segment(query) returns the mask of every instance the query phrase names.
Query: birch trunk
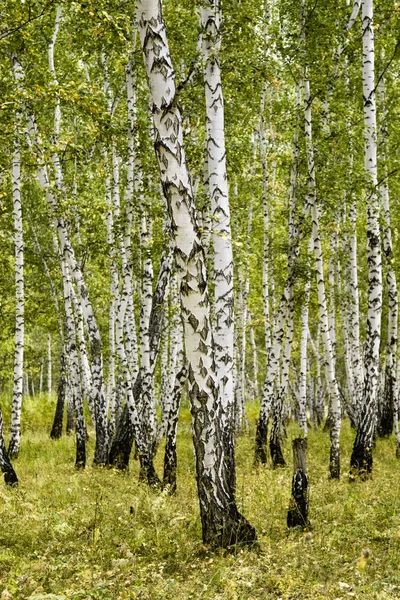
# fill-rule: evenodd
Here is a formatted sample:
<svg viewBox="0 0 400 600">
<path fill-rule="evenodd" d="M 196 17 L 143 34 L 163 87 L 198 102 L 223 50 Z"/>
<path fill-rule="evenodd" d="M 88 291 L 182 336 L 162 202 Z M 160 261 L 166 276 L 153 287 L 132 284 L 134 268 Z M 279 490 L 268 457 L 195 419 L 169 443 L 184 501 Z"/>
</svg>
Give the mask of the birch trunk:
<svg viewBox="0 0 400 600">
<path fill-rule="evenodd" d="M 393 430 L 393 422 L 395 405 L 396 375 L 396 360 L 398 329 L 398 294 L 396 276 L 394 268 L 392 234 L 389 199 L 388 176 L 386 167 L 384 182 L 378 187 L 382 206 L 383 226 L 383 248 L 386 264 L 386 283 L 388 299 L 388 304 L 386 356 L 383 391 L 377 431 L 381 437 L 390 436 Z M 378 88 L 382 110 L 381 138 L 383 149 L 382 161 L 386 161 L 386 148 L 388 133 L 386 127 L 388 116 L 386 110 L 384 80 L 383 75 L 380 80 Z"/>
<path fill-rule="evenodd" d="M 144 213 L 142 217 L 141 242 L 141 247 L 144 257 L 142 271 L 142 285 L 140 321 L 140 369 L 142 384 L 141 394 L 138 403 L 138 412 L 142 427 L 145 445 L 145 450 L 139 453 L 139 458 L 141 467 L 140 480 L 146 480 L 152 485 L 160 483 L 153 465 L 153 455 L 156 442 L 157 424 L 155 408 L 153 375 L 154 369 L 151 364 L 150 329 L 149 330 L 153 293 L 153 267 L 151 257 L 151 230 L 147 223 L 146 215 Z"/>
<path fill-rule="evenodd" d="M 366 178 L 367 216 L 368 293 L 368 307 L 364 364 L 364 386 L 361 415 L 358 423 L 357 432 L 350 463 L 352 477 L 358 475 L 362 478 L 369 477 L 372 471 L 372 445 L 376 422 L 376 400 L 379 375 L 379 352 L 381 332 L 382 292 L 382 267 L 380 243 L 379 208 L 379 202 L 377 192 L 377 154 L 376 131 L 375 74 L 374 47 L 373 0 L 365 0 L 362 4 L 363 83 L 364 121 L 364 159 Z"/>
<path fill-rule="evenodd" d="M 72 284 L 68 267 L 66 263 L 65 257 L 61 257 L 63 281 L 66 332 L 68 360 L 70 369 L 69 374 L 71 382 L 71 403 L 75 409 L 76 419 L 75 423 L 76 431 L 76 458 L 75 465 L 77 469 L 85 468 L 86 464 L 86 430 L 83 411 L 83 406 L 79 374 L 79 366 L 77 350 L 75 324 L 71 298 L 71 290 Z"/>
<path fill-rule="evenodd" d="M 255 463 L 267 463 L 266 449 L 268 421 L 275 394 L 275 385 L 278 375 L 286 321 L 294 310 L 293 301 L 293 291 L 296 275 L 296 269 L 299 253 L 299 228 L 295 225 L 294 212 L 296 185 L 299 158 L 298 135 L 298 128 L 296 122 L 293 144 L 293 151 L 290 177 L 289 200 L 290 213 L 289 226 L 288 271 L 286 280 L 278 311 L 274 320 L 272 335 L 272 342 L 267 355 L 267 371 L 263 391 L 259 419 L 257 425 L 255 449 Z M 301 94 L 300 82 L 297 88 L 297 114 L 299 114 Z"/>
<path fill-rule="evenodd" d="M 9 454 L 10 458 L 17 458 L 19 454 L 21 433 L 21 415 L 23 388 L 24 333 L 24 250 L 23 229 L 21 195 L 21 157 L 20 142 L 18 136 L 21 116 L 18 112 L 16 120 L 16 135 L 14 141 L 14 150 L 12 160 L 12 185 L 15 253 L 15 288 L 16 310 L 15 340 L 14 361 L 14 381 L 11 420 L 11 424 L 9 448 Z"/>
<path fill-rule="evenodd" d="M 60 243 L 61 253 L 65 256 L 79 294 L 89 335 L 92 358 L 92 376 L 93 384 L 92 391 L 96 417 L 96 443 L 94 463 L 100 465 L 106 464 L 107 458 L 108 435 L 107 428 L 107 409 L 105 399 L 103 379 L 103 370 L 102 347 L 100 334 L 81 269 L 77 262 L 65 221 L 60 214 L 56 195 L 50 183 L 47 168 L 44 160 L 41 141 L 33 114 L 27 104 L 25 110 L 28 128 L 27 135 L 30 145 L 35 147 L 38 158 L 38 178 L 39 184 L 45 195 L 47 201 L 53 211 L 54 223 Z M 55 152 L 53 153 L 56 176 L 56 193 L 63 193 L 63 176 L 60 164 Z M 20 90 L 24 76 L 22 68 L 15 54 L 12 58 L 15 77 Z"/>
<path fill-rule="evenodd" d="M 138 0 L 138 19 L 145 66 L 150 90 L 151 106 L 155 132 L 155 150 L 159 165 L 161 181 L 167 202 L 176 244 L 176 259 L 180 285 L 185 345 L 188 364 L 188 381 L 193 423 L 193 436 L 196 460 L 196 474 L 203 533 L 203 542 L 213 547 L 226 547 L 243 543 L 252 543 L 256 537 L 255 530 L 240 514 L 237 508 L 231 483 L 232 479 L 227 467 L 224 438 L 222 428 L 222 390 L 219 390 L 214 364 L 214 347 L 211 328 L 205 256 L 197 225 L 191 186 L 183 145 L 182 118 L 176 102 L 175 74 L 172 66 L 162 13 L 160 0 Z"/>
<path fill-rule="evenodd" d="M 308 330 L 309 312 L 310 286 L 310 273 L 308 270 L 304 291 L 303 301 L 301 309 L 301 329 L 300 352 L 300 364 L 299 387 L 299 425 L 303 433 L 304 439 L 307 439 L 308 435 L 307 416 L 306 410 L 307 404 L 307 363 Z"/>
<path fill-rule="evenodd" d="M 312 121 L 310 87 L 307 77 L 304 82 L 305 120 L 305 130 L 308 173 L 308 202 L 311 209 L 312 221 L 312 233 L 316 272 L 320 323 L 323 343 L 325 375 L 328 386 L 331 406 L 332 424 L 330 430 L 331 445 L 330 452 L 330 478 L 340 478 L 340 442 L 341 412 L 339 390 L 335 373 L 334 361 L 326 294 L 319 217 L 320 208 L 317 204 L 314 156 L 312 136 Z"/>
<path fill-rule="evenodd" d="M 211 200 L 212 222 L 212 237 L 214 253 L 214 284 L 215 288 L 214 309 L 214 342 L 217 379 L 216 383 L 219 393 L 222 411 L 221 416 L 228 472 L 232 478 L 231 485 L 235 487 L 234 442 L 234 299 L 233 257 L 231 235 L 230 213 L 226 167 L 226 155 L 224 125 L 224 108 L 219 55 L 221 44 L 221 0 L 203 0 L 200 7 L 202 35 L 202 52 L 204 63 L 204 82 L 205 86 L 207 157 L 209 178 L 208 185 Z"/>
<path fill-rule="evenodd" d="M 109 464 L 121 469 L 124 469 L 128 467 L 131 450 L 134 437 L 138 435 L 138 428 L 135 424 L 138 419 L 136 407 L 142 388 L 142 376 L 140 370 L 134 381 L 131 374 L 127 372 L 129 378 L 130 384 L 127 383 L 129 392 L 128 399 L 118 423 L 116 433 L 112 442 L 108 458 Z M 157 359 L 158 352 L 163 321 L 164 310 L 163 306 L 171 272 L 173 250 L 171 246 L 168 252 L 163 254 L 156 285 L 153 295 L 151 312 L 149 322 L 150 344 L 150 364 L 153 374 Z"/>
</svg>

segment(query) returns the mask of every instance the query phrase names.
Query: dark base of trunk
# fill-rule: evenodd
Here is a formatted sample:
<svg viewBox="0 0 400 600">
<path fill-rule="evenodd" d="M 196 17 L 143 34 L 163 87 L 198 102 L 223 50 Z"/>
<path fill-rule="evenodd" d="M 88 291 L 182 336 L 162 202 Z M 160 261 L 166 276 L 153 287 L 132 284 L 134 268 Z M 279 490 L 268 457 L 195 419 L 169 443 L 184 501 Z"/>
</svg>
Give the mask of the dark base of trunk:
<svg viewBox="0 0 400 600">
<path fill-rule="evenodd" d="M 308 478 L 306 474 L 299 469 L 293 477 L 292 486 L 292 497 L 290 501 L 287 518 L 287 524 L 288 528 L 293 528 L 298 527 L 305 528 L 310 525 L 308 518 Z"/>
<path fill-rule="evenodd" d="M 16 474 L 11 464 L 9 462 L 9 464 L 3 467 L 4 479 L 6 485 L 12 487 L 16 487 L 18 484 L 18 479 Z"/>
<path fill-rule="evenodd" d="M 329 477 L 332 479 L 340 479 L 340 459 L 337 455 L 333 456 L 331 451 L 329 470 Z"/>
<path fill-rule="evenodd" d="M 177 483 L 176 485 L 177 476 L 176 478 L 177 468 L 177 461 L 176 444 L 169 442 L 168 437 L 167 439 L 164 457 L 163 487 L 163 489 L 168 488 L 169 493 L 173 495 L 176 491 Z"/>
<path fill-rule="evenodd" d="M 354 480 L 357 476 L 362 480 L 366 480 L 370 478 L 372 473 L 373 458 L 372 457 L 372 447 L 359 442 L 356 438 L 353 448 L 350 464 L 350 479 Z"/>
<path fill-rule="evenodd" d="M 397 444 L 396 449 L 396 457 L 400 459 L 400 444 Z"/>
<path fill-rule="evenodd" d="M 19 448 L 16 446 L 14 441 L 12 440 L 10 440 L 10 442 L 7 454 L 10 459 L 17 459 L 19 454 Z"/>
<path fill-rule="evenodd" d="M 268 427 L 268 423 L 263 423 L 260 418 L 258 422 L 257 426 L 255 442 L 255 451 L 254 464 L 267 464 L 267 454 L 266 450 Z"/>
<path fill-rule="evenodd" d="M 84 469 L 86 465 L 86 447 L 84 439 L 83 441 L 77 442 L 76 451 L 76 458 L 75 465 L 76 469 L 81 470 L 79 469 Z"/>
<path fill-rule="evenodd" d="M 111 444 L 108 456 L 108 465 L 120 470 L 124 470 L 128 469 L 133 442 L 133 430 L 130 423 L 128 410 L 126 406 L 125 407 L 118 423 L 115 436 Z"/>
<path fill-rule="evenodd" d="M 161 481 L 158 476 L 155 470 L 152 457 L 140 455 L 140 464 L 139 481 L 147 483 L 150 487 L 157 488 L 161 488 Z"/>
<path fill-rule="evenodd" d="M 236 470 L 235 451 L 233 433 L 233 429 L 229 429 L 229 430 L 224 437 L 225 457 L 226 469 L 229 479 L 230 490 L 231 488 L 235 493 L 236 485 Z"/>
<path fill-rule="evenodd" d="M 280 440 L 278 439 L 276 440 L 270 440 L 270 451 L 272 462 L 273 468 L 281 467 L 285 467 L 286 463 L 284 459 L 281 447 Z"/>
<path fill-rule="evenodd" d="M 393 415 L 393 407 L 385 407 L 381 414 L 379 422 L 377 429 L 377 435 L 381 438 L 389 437 L 392 433 L 394 424 Z"/>
<path fill-rule="evenodd" d="M 62 437 L 63 420 L 65 397 L 66 380 L 65 379 L 65 357 L 62 353 L 60 363 L 60 377 L 57 394 L 57 401 L 53 424 L 50 434 L 50 439 L 58 439 Z"/>
<path fill-rule="evenodd" d="M 307 471 L 306 464 L 306 459 L 307 441 L 302 438 L 298 438 L 292 441 L 293 453 L 293 458 L 294 474 L 292 480 L 292 495 L 288 511 L 287 520 L 287 525 L 289 528 L 300 527 L 305 528 L 309 526 L 308 515 L 309 496 Z"/>
<path fill-rule="evenodd" d="M 203 543 L 213 550 L 220 549 L 225 549 L 231 552 L 234 552 L 244 546 L 254 545 L 258 539 L 254 528 L 238 511 L 235 504 L 233 504 L 227 514 L 215 515 L 208 514 L 208 519 L 202 519 L 203 531 Z M 219 521 L 220 527 L 215 526 Z"/>
<path fill-rule="evenodd" d="M 52 427 L 50 434 L 50 439 L 60 439 L 62 435 L 63 423 L 64 399 L 63 397 L 61 400 L 59 395 L 58 397 L 56 410 Z"/>
<path fill-rule="evenodd" d="M 71 416 L 69 409 L 67 411 L 66 431 L 66 435 L 69 436 L 73 434 L 74 430 L 74 421 L 73 412 Z"/>
</svg>

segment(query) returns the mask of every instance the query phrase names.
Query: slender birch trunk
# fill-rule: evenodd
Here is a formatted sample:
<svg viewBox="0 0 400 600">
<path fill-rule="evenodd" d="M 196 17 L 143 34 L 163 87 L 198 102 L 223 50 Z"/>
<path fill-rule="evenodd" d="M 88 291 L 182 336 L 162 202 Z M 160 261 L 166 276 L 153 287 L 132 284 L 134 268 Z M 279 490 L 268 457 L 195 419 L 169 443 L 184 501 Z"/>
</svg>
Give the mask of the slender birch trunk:
<svg viewBox="0 0 400 600">
<path fill-rule="evenodd" d="M 158 484 L 159 480 L 153 465 L 153 454 L 156 443 L 157 425 L 155 407 L 153 371 L 151 364 L 150 329 L 149 330 L 153 293 L 153 267 L 151 257 L 151 229 L 147 223 L 145 212 L 142 216 L 141 237 L 141 248 L 143 252 L 142 283 L 140 322 L 140 368 L 142 383 L 142 389 L 138 404 L 139 417 L 141 422 L 146 449 L 138 454 L 141 467 L 140 479 L 148 481 L 151 485 Z"/>
<path fill-rule="evenodd" d="M 257 426 L 255 445 L 255 463 L 267 463 L 266 449 L 268 421 L 275 394 L 275 385 L 278 375 L 286 323 L 294 309 L 293 298 L 293 291 L 296 275 L 296 266 L 298 261 L 300 234 L 299 227 L 295 224 L 294 211 L 297 173 L 299 160 L 298 127 L 296 122 L 293 144 L 293 150 L 291 170 L 290 174 L 289 205 L 290 210 L 289 227 L 288 272 L 278 310 L 273 323 L 272 342 L 267 355 L 267 370 L 264 384 L 259 418 Z M 301 95 L 300 82 L 297 87 L 297 97 L 296 108 L 299 115 Z"/>
<path fill-rule="evenodd" d="M 380 211 L 377 189 L 377 152 L 376 129 L 375 72 L 373 10 L 373 0 L 364 0 L 362 4 L 363 83 L 364 121 L 364 159 L 366 178 L 367 216 L 368 291 L 368 307 L 364 364 L 364 389 L 362 401 L 362 408 L 350 463 L 352 477 L 359 475 L 362 479 L 370 476 L 372 469 L 372 449 L 373 439 L 376 423 L 376 401 L 379 376 L 379 352 L 381 333 L 382 295 L 382 262 L 381 257 L 379 215 Z"/>
<path fill-rule="evenodd" d="M 387 174 L 387 168 L 385 168 L 385 180 L 379 187 L 379 193 L 382 206 L 383 226 L 383 248 L 386 264 L 386 283 L 388 299 L 388 305 L 386 355 L 383 392 L 381 400 L 381 408 L 377 430 L 380 437 L 390 436 L 393 430 L 393 422 L 395 405 L 396 375 L 396 360 L 398 329 L 398 294 L 396 276 L 394 267 L 392 234 L 389 199 L 389 192 Z M 382 110 L 381 134 L 383 151 L 382 156 L 384 163 L 386 158 L 386 149 L 388 133 L 386 127 L 388 117 L 386 108 L 384 80 L 383 75 L 379 82 L 378 88 Z"/>
<path fill-rule="evenodd" d="M 18 112 L 16 122 L 16 133 L 14 141 L 14 150 L 12 160 L 12 185 L 15 253 L 15 287 L 16 309 L 15 345 L 14 356 L 14 381 L 11 420 L 10 440 L 8 451 L 10 458 L 17 458 L 19 454 L 21 433 L 21 415 L 23 388 L 24 333 L 24 250 L 23 229 L 21 195 L 21 155 L 19 135 L 19 129 L 21 120 L 21 116 Z"/>
<path fill-rule="evenodd" d="M 61 261 L 63 280 L 65 319 L 68 359 L 70 368 L 69 373 L 71 380 L 71 403 L 75 408 L 76 419 L 75 423 L 76 431 L 76 458 L 75 465 L 77 469 L 85 468 L 86 464 L 86 429 L 83 411 L 83 405 L 79 373 L 79 366 L 77 350 L 75 324 L 71 298 L 71 291 L 72 283 L 65 257 L 61 257 Z"/>
<path fill-rule="evenodd" d="M 312 221 L 312 233 L 316 272 L 318 301 L 320 315 L 321 333 L 323 342 L 325 375 L 328 386 L 331 406 L 332 424 L 330 430 L 331 445 L 330 452 L 330 477 L 335 478 L 340 478 L 340 438 L 341 418 L 340 395 L 335 373 L 334 360 L 326 296 L 320 226 L 320 208 L 317 203 L 314 156 L 312 136 L 312 120 L 310 86 L 306 76 L 304 83 L 304 93 L 305 109 L 304 114 L 307 162 L 308 170 L 308 202 L 311 209 Z"/>
<path fill-rule="evenodd" d="M 47 339 L 47 387 L 48 395 L 50 396 L 52 392 L 52 362 L 51 341 L 51 334 L 52 333 L 48 332 Z"/>
<path fill-rule="evenodd" d="M 140 369 L 135 381 L 126 369 L 128 393 L 127 401 L 117 426 L 116 433 L 111 445 L 108 459 L 109 464 L 123 470 L 128 467 L 134 437 L 138 446 L 143 447 L 140 436 L 139 418 L 137 414 L 136 405 L 142 390 L 142 377 Z M 150 344 L 150 364 L 153 375 L 158 353 L 164 314 L 164 301 L 171 273 L 173 250 L 172 245 L 168 252 L 164 253 L 162 257 L 156 285 L 153 295 L 151 312 L 149 322 Z"/>
<path fill-rule="evenodd" d="M 219 55 L 221 44 L 221 0 L 203 0 L 200 7 L 202 35 L 202 52 L 204 63 L 204 75 L 206 110 L 206 130 L 208 169 L 209 174 L 208 185 L 211 200 L 212 222 L 212 237 L 214 253 L 214 284 L 215 288 L 214 309 L 214 337 L 217 380 L 222 410 L 221 416 L 228 472 L 232 478 L 231 485 L 235 487 L 234 444 L 234 293 L 233 285 L 234 281 L 229 199 L 226 166 L 226 155 L 224 125 L 224 108 Z"/>
<path fill-rule="evenodd" d="M 311 275 L 310 268 L 307 273 L 304 289 L 303 303 L 301 309 L 301 328 L 300 351 L 299 398 L 299 425 L 303 433 L 304 439 L 307 439 L 308 435 L 307 416 L 306 410 L 307 404 L 307 363 L 308 365 L 307 354 L 309 326 L 308 324 L 309 319 L 310 279 Z M 309 254 L 312 252 L 312 238 L 310 241 Z"/>
<path fill-rule="evenodd" d="M 349 253 L 347 286 L 349 301 L 349 316 L 348 316 L 350 336 L 350 344 L 352 360 L 352 370 L 354 381 L 354 396 L 351 401 L 352 406 L 356 417 L 356 422 L 360 419 L 364 376 L 361 352 L 360 333 L 359 298 L 358 272 L 357 259 L 356 202 L 352 198 L 349 211 L 349 218 L 351 230 L 349 241 Z"/>
<path fill-rule="evenodd" d="M 61 254 L 65 256 L 73 278 L 75 282 L 81 302 L 90 340 L 90 344 L 92 359 L 92 378 L 93 382 L 92 391 L 96 417 L 96 443 L 94 463 L 100 465 L 106 464 L 107 460 L 108 435 L 107 418 L 107 408 L 105 400 L 103 377 L 103 368 L 102 347 L 100 333 L 95 317 L 84 278 L 80 267 L 76 259 L 69 235 L 65 220 L 60 215 L 57 199 L 49 180 L 47 168 L 43 157 L 41 141 L 33 114 L 27 104 L 25 110 L 27 122 L 27 135 L 30 145 L 34 147 L 39 158 L 38 173 L 39 184 L 45 195 L 47 202 L 53 211 L 54 223 L 60 243 Z M 53 163 L 56 173 L 56 193 L 63 193 L 63 176 L 60 163 L 55 152 L 53 154 L 54 159 Z M 21 89 L 24 73 L 15 53 L 12 58 L 15 77 L 19 88 Z"/>
<path fill-rule="evenodd" d="M 222 390 L 218 389 L 218 379 L 215 372 L 214 346 L 211 328 L 205 256 L 196 220 L 191 184 L 184 152 L 181 114 L 176 101 L 175 73 L 172 66 L 162 13 L 160 0 L 138 0 L 138 21 L 145 65 L 149 86 L 155 133 L 155 150 L 159 165 L 161 181 L 167 202 L 176 244 L 176 260 L 180 285 L 185 345 L 188 364 L 188 381 L 193 421 L 193 437 L 195 450 L 197 483 L 203 532 L 203 542 L 213 547 L 229 547 L 233 544 L 252 543 L 256 537 L 255 530 L 238 511 L 235 501 L 231 475 L 228 469 L 222 425 Z"/>
<path fill-rule="evenodd" d="M 285 462 L 281 446 L 281 431 L 283 422 L 284 404 L 287 396 L 289 381 L 289 375 L 294 324 L 293 297 L 291 298 L 288 310 L 288 314 L 286 330 L 285 345 L 282 360 L 281 380 L 277 391 L 271 428 L 269 448 L 274 469 L 279 466 L 285 466 Z"/>
</svg>

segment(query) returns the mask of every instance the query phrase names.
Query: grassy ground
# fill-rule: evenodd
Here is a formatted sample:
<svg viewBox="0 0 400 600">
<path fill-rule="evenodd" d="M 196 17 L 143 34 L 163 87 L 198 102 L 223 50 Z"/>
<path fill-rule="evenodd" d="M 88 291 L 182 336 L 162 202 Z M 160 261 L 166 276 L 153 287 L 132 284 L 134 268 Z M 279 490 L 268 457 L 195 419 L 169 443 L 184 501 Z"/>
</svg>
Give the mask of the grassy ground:
<svg viewBox="0 0 400 600">
<path fill-rule="evenodd" d="M 349 484 L 346 474 L 353 436 L 346 422 L 342 437 L 342 481 L 327 480 L 328 454 L 328 436 L 319 431 L 310 433 L 308 463 L 311 490 L 310 511 L 313 538 L 300 531 L 286 532 L 286 516 L 290 491 L 291 467 L 272 471 L 270 467 L 252 468 L 252 436 L 239 439 L 237 452 L 238 474 L 237 498 L 240 509 L 257 529 L 261 546 L 257 551 L 243 550 L 233 555 L 211 554 L 202 544 L 193 468 L 193 454 L 190 436 L 190 418 L 187 410 L 183 412 L 180 427 L 178 489 L 175 498 L 151 491 L 137 481 L 138 465 L 133 463 L 129 474 L 89 467 L 83 473 L 74 471 L 74 440 L 70 438 L 54 442 L 48 438 L 52 407 L 50 402 L 44 400 L 27 402 L 25 423 L 31 424 L 24 432 L 21 456 L 14 464 L 21 482 L 18 490 L 8 489 L 0 483 L 0 600 L 57 598 L 105 600 L 130 599 L 297 600 L 316 599 L 400 599 L 400 462 L 394 459 L 394 440 L 378 441 L 374 457 L 374 478 L 370 482 Z M 284 453 L 290 462 L 290 430 Z M 366 548 L 371 552 L 367 561 L 359 558 Z M 254 423 L 257 407 L 250 407 L 250 419 Z M 157 468 L 161 472 L 162 455 L 157 456 Z M 92 457 L 93 443 L 91 439 L 89 452 Z"/>
</svg>

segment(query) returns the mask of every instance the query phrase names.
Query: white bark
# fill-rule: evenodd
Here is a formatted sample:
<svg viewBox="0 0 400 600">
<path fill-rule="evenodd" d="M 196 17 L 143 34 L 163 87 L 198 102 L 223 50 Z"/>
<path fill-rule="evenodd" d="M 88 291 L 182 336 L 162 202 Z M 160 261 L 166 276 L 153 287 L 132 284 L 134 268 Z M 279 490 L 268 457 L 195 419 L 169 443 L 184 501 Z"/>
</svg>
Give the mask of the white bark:
<svg viewBox="0 0 400 600">
<path fill-rule="evenodd" d="M 47 341 L 47 386 L 48 394 L 51 395 L 52 391 L 52 362 L 51 341 L 51 334 L 52 333 L 48 332 Z"/>
<path fill-rule="evenodd" d="M 203 529 L 203 541 L 214 546 L 226 546 L 239 542 L 252 542 L 255 538 L 255 531 L 239 513 L 235 503 L 231 477 L 235 464 L 228 459 L 221 426 L 224 421 L 221 414 L 224 408 L 215 370 L 213 341 L 210 320 L 210 306 L 208 296 L 205 257 L 196 220 L 191 183 L 187 167 L 183 143 L 182 118 L 175 99 L 175 73 L 173 69 L 159 0 L 138 0 L 138 21 L 145 65 L 150 90 L 151 104 L 155 133 L 155 148 L 164 193 L 166 197 L 176 244 L 176 259 L 180 288 L 186 354 L 188 362 L 188 380 L 192 414 L 198 491 Z"/>
<path fill-rule="evenodd" d="M 340 477 L 340 439 L 341 417 L 340 399 L 338 386 L 335 373 L 334 360 L 328 312 L 324 272 L 319 214 L 321 210 L 317 203 L 314 155 L 312 136 L 312 121 L 310 87 L 309 82 L 306 76 L 304 83 L 305 121 L 305 130 L 308 176 L 308 203 L 311 209 L 312 221 L 312 235 L 315 260 L 320 323 L 323 343 L 325 375 L 329 390 L 332 417 L 331 436 L 330 475 L 335 478 Z"/>
<path fill-rule="evenodd" d="M 221 20 L 220 3 L 213 0 L 204 0 L 201 5 L 202 49 L 204 64 L 204 75 L 206 106 L 206 127 L 208 170 L 209 175 L 208 184 L 211 201 L 212 219 L 212 236 L 214 252 L 215 316 L 214 338 L 216 366 L 223 410 L 224 427 L 229 428 L 233 419 L 234 401 L 234 365 L 233 361 L 234 325 L 233 259 L 226 164 L 223 94 L 219 61 L 219 54 L 221 43 Z"/>
<path fill-rule="evenodd" d="M 372 444 L 376 423 L 376 412 L 379 377 L 379 355 L 381 332 L 382 298 L 382 267 L 379 216 L 380 212 L 380 206 L 377 187 L 377 162 L 375 72 L 374 43 L 373 0 L 364 0 L 362 4 L 363 87 L 364 121 L 364 163 L 366 178 L 367 216 L 367 247 L 368 269 L 368 305 L 364 363 L 364 385 L 361 412 L 351 459 L 351 465 L 353 473 L 368 476 L 372 469 Z"/>
<path fill-rule="evenodd" d="M 39 184 L 45 195 L 47 201 L 53 211 L 54 217 L 54 223 L 61 246 L 61 254 L 65 256 L 78 290 L 90 339 L 92 358 L 92 375 L 93 385 L 92 390 L 96 416 L 96 439 L 95 464 L 106 464 L 106 459 L 108 442 L 107 427 L 107 416 L 103 380 L 103 367 L 100 334 L 81 269 L 77 263 L 65 221 L 60 215 L 57 199 L 49 180 L 47 167 L 44 161 L 41 142 L 34 116 L 30 108 L 26 105 L 25 110 L 27 122 L 27 134 L 29 145 L 34 146 L 38 157 L 38 178 Z M 15 54 L 12 56 L 15 78 L 20 89 L 24 76 L 22 68 Z M 60 161 L 56 159 L 54 163 L 56 174 L 56 190 L 62 192 L 63 184 L 61 169 L 57 169 Z"/>
<path fill-rule="evenodd" d="M 24 335 L 24 251 L 23 228 L 21 196 L 21 153 L 19 135 L 19 129 L 21 122 L 21 115 L 17 112 L 16 119 L 16 134 L 14 140 L 14 149 L 12 159 L 12 185 L 14 232 L 15 264 L 15 291 L 16 309 L 14 363 L 13 394 L 10 433 L 9 454 L 12 459 L 18 457 L 20 445 L 21 429 L 20 431 L 23 388 Z"/>
</svg>

